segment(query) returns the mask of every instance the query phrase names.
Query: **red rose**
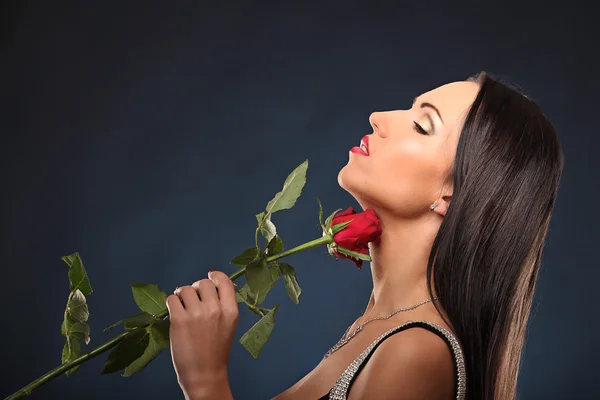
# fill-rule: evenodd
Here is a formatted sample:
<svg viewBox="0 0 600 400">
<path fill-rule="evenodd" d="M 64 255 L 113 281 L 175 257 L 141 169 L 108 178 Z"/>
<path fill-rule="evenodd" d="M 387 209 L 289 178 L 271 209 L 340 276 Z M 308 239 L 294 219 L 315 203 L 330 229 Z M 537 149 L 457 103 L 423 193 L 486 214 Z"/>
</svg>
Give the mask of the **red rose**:
<svg viewBox="0 0 600 400">
<path fill-rule="evenodd" d="M 361 269 L 363 261 L 347 254 L 341 253 L 346 250 L 366 255 L 368 255 L 368 242 L 378 242 L 382 233 L 379 220 L 372 208 L 358 214 L 351 206 L 348 209 L 334 216 L 332 220 L 332 226 L 349 221 L 351 221 L 350 224 L 340 231 L 334 234 L 334 244 L 330 245 L 330 253 L 336 257 L 350 259 L 355 262 L 358 268 Z"/>
</svg>

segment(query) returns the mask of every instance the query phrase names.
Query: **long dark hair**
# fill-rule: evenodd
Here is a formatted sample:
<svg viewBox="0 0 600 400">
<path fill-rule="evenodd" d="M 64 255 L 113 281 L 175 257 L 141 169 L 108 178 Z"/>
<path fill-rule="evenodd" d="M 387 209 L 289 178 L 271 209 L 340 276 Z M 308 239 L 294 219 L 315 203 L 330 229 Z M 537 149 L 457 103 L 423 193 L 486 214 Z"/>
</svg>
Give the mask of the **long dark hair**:
<svg viewBox="0 0 600 400">
<path fill-rule="evenodd" d="M 459 138 L 455 161 L 446 178 L 453 182 L 453 192 L 450 204 L 433 244 L 427 267 L 427 276 L 431 276 L 436 293 L 450 321 L 444 320 L 452 327 L 462 346 L 466 365 L 467 400 L 513 400 L 516 396 L 518 373 L 535 286 L 542 259 L 542 253 L 563 167 L 563 154 L 555 130 L 536 103 L 514 89 L 483 72 L 469 79 L 480 83 L 480 90 L 467 116 Z M 428 279 L 428 291 L 433 298 L 431 283 Z"/>
</svg>

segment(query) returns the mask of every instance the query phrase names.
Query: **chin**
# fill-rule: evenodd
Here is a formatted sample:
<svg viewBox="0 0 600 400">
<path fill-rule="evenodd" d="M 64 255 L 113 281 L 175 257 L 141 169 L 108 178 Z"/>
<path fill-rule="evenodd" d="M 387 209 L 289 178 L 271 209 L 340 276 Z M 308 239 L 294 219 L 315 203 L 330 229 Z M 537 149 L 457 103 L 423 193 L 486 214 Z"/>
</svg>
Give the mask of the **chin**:
<svg viewBox="0 0 600 400">
<path fill-rule="evenodd" d="M 368 178 L 360 171 L 358 171 L 349 164 L 341 168 L 337 178 L 339 186 L 353 196 L 358 203 L 365 209 L 365 204 L 371 203 L 368 199 L 367 193 L 369 192 L 368 185 Z"/>
<path fill-rule="evenodd" d="M 347 164 L 340 170 L 337 177 L 338 185 L 345 190 L 351 194 L 353 194 L 352 186 L 353 188 L 352 179 L 353 171 L 351 171 L 352 168 Z"/>
</svg>

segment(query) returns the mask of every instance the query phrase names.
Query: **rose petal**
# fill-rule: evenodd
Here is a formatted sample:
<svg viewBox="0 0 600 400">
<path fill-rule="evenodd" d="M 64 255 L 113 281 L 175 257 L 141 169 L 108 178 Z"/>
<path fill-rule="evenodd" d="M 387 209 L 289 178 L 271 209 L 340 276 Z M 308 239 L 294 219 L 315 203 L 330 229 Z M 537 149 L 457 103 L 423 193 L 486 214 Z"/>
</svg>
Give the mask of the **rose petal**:
<svg viewBox="0 0 600 400">
<path fill-rule="evenodd" d="M 334 219 L 337 217 L 340 217 L 348 215 L 356 214 L 356 212 L 351 205 L 349 208 L 344 211 L 341 212 L 337 214 L 335 214 Z"/>
<path fill-rule="evenodd" d="M 347 227 L 334 235 L 334 240 L 337 245 L 350 250 L 364 254 L 368 254 L 368 243 L 373 242 L 379 242 L 382 232 L 379 219 L 373 209 L 366 210 L 360 213 L 356 213 L 351 206 L 347 210 L 334 216 L 332 220 L 332 225 L 336 225 L 342 223 L 350 221 Z M 362 268 L 362 260 L 358 260 L 335 251 L 332 253 L 338 258 L 350 259 L 355 262 L 358 268 Z"/>
</svg>

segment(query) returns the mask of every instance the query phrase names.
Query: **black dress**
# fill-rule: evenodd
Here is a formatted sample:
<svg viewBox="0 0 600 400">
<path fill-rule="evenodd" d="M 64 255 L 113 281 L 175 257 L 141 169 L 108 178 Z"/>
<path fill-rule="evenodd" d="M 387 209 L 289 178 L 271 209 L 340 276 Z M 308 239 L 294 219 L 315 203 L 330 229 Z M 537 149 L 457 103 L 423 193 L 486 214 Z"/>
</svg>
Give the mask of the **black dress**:
<svg viewBox="0 0 600 400">
<path fill-rule="evenodd" d="M 410 321 L 391 329 L 380 336 L 369 345 L 350 365 L 342 374 L 330 391 L 317 400 L 345 400 L 349 392 L 351 386 L 354 382 L 357 376 L 364 367 L 377 347 L 386 339 L 394 334 L 410 328 L 417 327 L 425 328 L 441 337 L 447 344 L 450 348 L 454 358 L 454 378 L 454 396 L 456 400 L 464 400 L 466 379 L 463 354 L 458 341 L 452 333 L 443 327 L 433 322 L 419 320 L 417 321 Z"/>
</svg>

